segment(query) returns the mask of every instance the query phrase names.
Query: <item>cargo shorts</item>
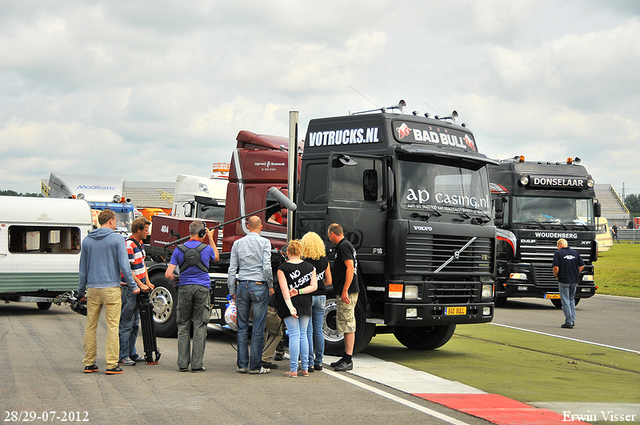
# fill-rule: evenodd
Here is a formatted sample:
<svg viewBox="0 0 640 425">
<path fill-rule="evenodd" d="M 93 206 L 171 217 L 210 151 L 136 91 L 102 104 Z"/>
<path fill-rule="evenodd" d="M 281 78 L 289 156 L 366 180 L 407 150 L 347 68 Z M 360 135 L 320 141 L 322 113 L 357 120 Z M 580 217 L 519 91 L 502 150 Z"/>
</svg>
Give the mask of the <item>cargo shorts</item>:
<svg viewBox="0 0 640 425">
<path fill-rule="evenodd" d="M 349 293 L 350 304 L 344 303 L 341 298 L 338 298 L 336 303 L 337 309 L 337 317 L 336 324 L 338 333 L 344 334 L 345 333 L 355 333 L 356 329 L 355 309 L 358 298 L 358 293 Z"/>
</svg>

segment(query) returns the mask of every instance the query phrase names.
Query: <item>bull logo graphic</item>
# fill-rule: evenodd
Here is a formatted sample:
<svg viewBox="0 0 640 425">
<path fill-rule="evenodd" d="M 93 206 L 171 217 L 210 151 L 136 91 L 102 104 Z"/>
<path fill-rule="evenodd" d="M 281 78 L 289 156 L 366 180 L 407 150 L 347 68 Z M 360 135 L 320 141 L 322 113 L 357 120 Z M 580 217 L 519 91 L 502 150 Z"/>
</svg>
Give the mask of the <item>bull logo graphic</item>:
<svg viewBox="0 0 640 425">
<path fill-rule="evenodd" d="M 466 135 L 465 135 L 464 139 L 463 139 L 468 146 L 474 151 L 477 151 L 475 144 L 475 142 L 470 138 L 468 134 Z"/>
<path fill-rule="evenodd" d="M 396 128 L 396 130 L 398 133 L 398 135 L 401 140 L 406 136 L 407 136 L 411 133 L 411 129 L 405 124 L 407 123 L 403 123 L 402 125 Z"/>
</svg>

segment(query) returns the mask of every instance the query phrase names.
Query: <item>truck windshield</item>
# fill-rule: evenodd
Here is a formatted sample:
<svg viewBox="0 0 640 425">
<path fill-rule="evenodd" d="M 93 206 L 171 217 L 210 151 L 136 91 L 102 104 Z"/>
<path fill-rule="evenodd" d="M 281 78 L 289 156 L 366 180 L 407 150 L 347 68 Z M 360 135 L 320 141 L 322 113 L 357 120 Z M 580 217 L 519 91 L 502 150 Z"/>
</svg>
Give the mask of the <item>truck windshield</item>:
<svg viewBox="0 0 640 425">
<path fill-rule="evenodd" d="M 426 210 L 426 211 L 475 213 L 486 215 L 490 214 L 490 203 L 487 173 L 484 167 L 475 170 L 449 165 L 399 160 L 399 204 L 404 210 L 419 211 Z"/>
<path fill-rule="evenodd" d="M 197 208 L 196 217 L 207 220 L 213 220 L 222 223 L 224 222 L 224 214 L 225 210 L 224 206 L 214 206 L 197 203 Z"/>
<path fill-rule="evenodd" d="M 593 199 L 585 198 L 532 197 L 518 196 L 514 196 L 511 208 L 512 217 L 511 222 L 523 224 L 528 223 L 537 223 L 565 225 L 594 225 L 593 206 Z"/>
<path fill-rule="evenodd" d="M 133 219 L 133 212 L 115 212 L 117 222 L 116 226 L 116 230 L 122 231 L 127 233 L 131 233 L 131 227 Z"/>
</svg>

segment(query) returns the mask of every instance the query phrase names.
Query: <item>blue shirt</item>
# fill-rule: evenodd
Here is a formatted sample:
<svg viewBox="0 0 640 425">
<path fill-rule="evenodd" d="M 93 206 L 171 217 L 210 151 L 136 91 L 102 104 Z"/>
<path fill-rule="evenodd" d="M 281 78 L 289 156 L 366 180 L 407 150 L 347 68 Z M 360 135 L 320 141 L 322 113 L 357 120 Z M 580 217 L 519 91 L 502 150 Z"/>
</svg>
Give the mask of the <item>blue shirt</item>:
<svg viewBox="0 0 640 425">
<path fill-rule="evenodd" d="M 185 285 L 196 284 L 210 288 L 210 278 L 208 273 L 201 270 L 197 266 L 192 266 L 184 270 L 181 270 L 178 285 Z M 215 262 L 215 252 L 208 244 L 201 252 L 201 261 L 205 266 L 209 267 L 211 261 Z M 184 262 L 184 255 L 182 251 L 176 248 L 173 253 L 170 263 L 171 264 L 178 266 Z M 188 248 L 195 248 L 202 243 L 195 240 L 189 240 L 183 244 Z"/>
<path fill-rule="evenodd" d="M 555 252 L 554 254 L 552 267 L 559 267 L 558 274 L 557 274 L 559 282 L 569 284 L 579 283 L 579 276 L 580 274 L 579 267 L 584 266 L 584 262 L 578 252 L 568 247 L 563 247 Z"/>
<path fill-rule="evenodd" d="M 271 265 L 271 244 L 269 240 L 261 236 L 255 232 L 250 232 L 244 237 L 235 241 L 232 248 L 228 273 L 228 280 L 229 294 L 236 294 L 236 280 L 247 281 L 266 282 L 269 288 L 273 288 L 273 277 Z M 238 275 L 236 279 L 236 272 Z"/>
</svg>

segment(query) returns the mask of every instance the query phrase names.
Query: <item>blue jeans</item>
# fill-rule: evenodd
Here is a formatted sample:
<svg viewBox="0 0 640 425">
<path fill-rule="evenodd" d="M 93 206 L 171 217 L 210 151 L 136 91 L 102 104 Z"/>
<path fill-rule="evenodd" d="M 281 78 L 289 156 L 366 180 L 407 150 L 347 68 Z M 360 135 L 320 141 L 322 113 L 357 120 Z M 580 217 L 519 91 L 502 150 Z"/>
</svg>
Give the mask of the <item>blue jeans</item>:
<svg viewBox="0 0 640 425">
<path fill-rule="evenodd" d="M 284 319 L 289 335 L 290 371 L 297 372 L 298 368 L 298 359 L 301 358 L 302 370 L 304 371 L 308 370 L 309 364 L 309 346 L 307 338 L 307 330 L 310 319 L 310 316 L 300 316 L 297 318 L 290 316 Z"/>
<path fill-rule="evenodd" d="M 238 368 L 245 369 L 249 366 L 249 370 L 260 370 L 260 364 L 264 342 L 264 333 L 268 303 L 268 287 L 266 283 L 261 284 L 251 281 L 238 281 L 236 289 L 236 302 L 238 318 L 238 325 L 237 342 L 238 346 L 237 361 Z M 248 334 L 249 328 L 249 318 L 252 311 L 253 315 L 253 326 L 251 340 L 251 351 L 249 356 Z"/>
<path fill-rule="evenodd" d="M 122 304 L 119 326 L 119 340 L 120 348 L 119 359 L 121 360 L 127 357 L 136 358 L 136 342 L 139 328 L 140 316 L 137 301 L 137 294 L 134 294 L 131 288 L 127 286 L 122 286 L 121 300 Z"/>
<path fill-rule="evenodd" d="M 323 361 L 324 346 L 323 323 L 326 300 L 326 295 L 314 295 L 312 298 L 311 316 L 307 330 L 307 335 L 309 347 L 309 366 L 322 365 Z"/>
<path fill-rule="evenodd" d="M 575 309 L 575 297 L 577 289 L 578 284 L 576 283 L 571 284 L 563 283 L 558 282 L 559 292 L 561 297 L 562 309 L 565 316 L 565 324 L 574 325 L 576 316 Z"/>
</svg>

